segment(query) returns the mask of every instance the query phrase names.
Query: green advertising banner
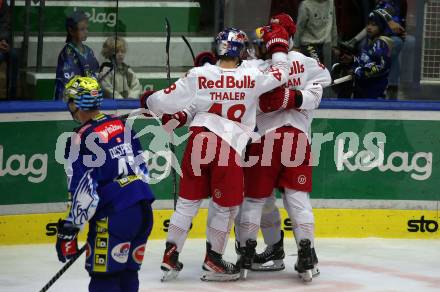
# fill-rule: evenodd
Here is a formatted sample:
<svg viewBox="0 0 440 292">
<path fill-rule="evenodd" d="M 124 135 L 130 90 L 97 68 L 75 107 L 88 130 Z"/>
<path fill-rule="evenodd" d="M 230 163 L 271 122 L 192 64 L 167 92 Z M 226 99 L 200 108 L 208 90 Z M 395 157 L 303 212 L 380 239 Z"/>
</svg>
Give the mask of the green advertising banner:
<svg viewBox="0 0 440 292">
<path fill-rule="evenodd" d="M 316 136 L 325 135 L 330 141 L 322 143 L 321 152 L 315 151 L 313 159 L 319 158 L 319 165 L 314 168 L 313 179 L 314 180 L 312 197 L 330 199 L 360 199 L 395 200 L 440 200 L 439 190 L 440 174 L 437 170 L 440 166 L 440 121 L 400 120 L 380 120 L 372 119 L 368 120 L 344 119 L 318 119 L 313 122 L 314 144 L 322 139 Z M 380 155 L 379 163 L 368 165 L 365 161 L 369 148 L 377 151 Z M 352 149 L 353 154 L 349 153 L 349 143 L 360 144 Z M 383 143 L 381 147 L 377 147 L 381 139 Z"/>
<path fill-rule="evenodd" d="M 117 21 L 116 5 L 116 1 L 45 1 L 43 31 L 46 33 L 65 33 L 65 20 L 67 16 L 78 10 L 82 10 L 88 15 L 89 21 L 89 31 L 93 33 L 110 32 L 114 32 L 117 26 L 118 32 L 137 33 L 164 32 L 164 18 L 167 17 L 170 21 L 174 32 L 197 32 L 199 27 L 200 9 L 199 4 L 194 2 L 177 3 L 138 1 L 125 1 L 119 4 L 118 19 Z M 16 1 L 16 6 L 14 12 L 14 27 L 16 31 L 23 31 L 25 12 L 24 1 Z M 30 10 L 30 32 L 38 32 L 38 6 L 33 4 Z"/>
<path fill-rule="evenodd" d="M 440 180 L 439 166 L 440 148 L 440 120 L 366 119 L 347 118 L 343 119 L 318 117 L 313 123 L 313 139 L 312 143 L 314 170 L 312 199 L 323 199 L 408 200 L 427 201 L 440 201 L 438 184 Z M 66 182 L 63 165 L 56 162 L 55 153 L 58 137 L 64 132 L 69 132 L 77 125 L 69 120 L 66 113 L 32 113 L 37 120 L 29 120 L 29 113 L 22 113 L 8 119 L 0 118 L 0 129 L 1 134 L 0 147 L 0 205 L 64 202 L 67 198 L 66 189 Z M 155 152 L 166 149 L 168 137 L 156 120 L 142 120 L 135 121 L 135 128 L 142 136 L 143 149 Z M 165 159 L 158 159 L 149 164 L 149 171 L 155 177 L 167 176 L 167 178 L 152 186 L 158 200 L 172 200 L 172 185 L 170 177 L 163 169 Z M 177 159 L 179 162 L 186 143 L 187 129 L 180 129 L 176 133 L 175 140 L 177 144 Z"/>
<path fill-rule="evenodd" d="M 0 132 L 9 138 L 0 140 L 0 205 L 17 204 L 27 204 L 63 202 L 67 201 L 67 187 L 64 166 L 56 161 L 55 153 L 58 138 L 64 132 L 70 132 L 78 125 L 72 121 L 29 121 L 27 122 L 0 122 Z M 142 129 L 152 129 L 147 133 L 143 134 L 141 141 L 144 149 L 154 149 L 155 151 L 167 149 L 169 137 L 156 120 L 143 120 L 135 121 L 134 129 L 140 133 Z M 169 169 L 165 169 L 166 162 L 164 157 L 151 162 L 149 171 L 153 178 L 158 177 L 157 180 L 153 180 L 151 185 L 157 199 L 171 199 L 172 193 L 172 181 L 169 175 Z M 176 146 L 177 159 L 180 160 L 185 144 Z M 177 129 L 176 135 L 185 136 L 187 129 Z M 154 183 L 159 179 L 161 183 Z"/>
</svg>

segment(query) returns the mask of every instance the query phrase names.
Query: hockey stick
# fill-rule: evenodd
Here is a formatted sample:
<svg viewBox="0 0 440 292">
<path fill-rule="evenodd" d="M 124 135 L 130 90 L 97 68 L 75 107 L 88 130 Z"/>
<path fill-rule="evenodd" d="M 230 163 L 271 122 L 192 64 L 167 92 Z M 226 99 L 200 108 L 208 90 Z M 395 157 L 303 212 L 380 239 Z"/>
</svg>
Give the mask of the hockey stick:
<svg viewBox="0 0 440 292">
<path fill-rule="evenodd" d="M 66 271 L 84 252 L 86 249 L 87 244 L 85 244 L 78 252 L 78 253 L 71 258 L 58 272 L 54 275 L 40 291 L 41 292 L 46 292 Z"/>
<path fill-rule="evenodd" d="M 183 35 L 181 35 L 181 37 L 187 46 L 190 51 L 193 61 L 194 63 L 195 61 L 195 55 L 193 50 L 189 42 L 185 36 Z"/>
<path fill-rule="evenodd" d="M 332 87 L 332 86 L 340 84 L 346 82 L 351 81 L 353 79 L 352 75 L 346 75 L 346 76 L 333 80 L 331 84 L 328 86 L 326 87 Z"/>
<path fill-rule="evenodd" d="M 172 155 L 171 160 L 171 173 L 173 185 L 173 194 L 174 206 L 174 210 L 176 210 L 177 198 L 177 175 L 176 171 L 173 167 L 174 164 L 175 154 L 176 153 L 174 143 L 174 131 L 172 131 L 170 137 L 170 144 L 169 144 Z M 171 69 L 170 68 L 170 47 L 171 27 L 169 21 L 166 17 L 165 19 L 166 31 L 166 65 L 168 85 L 169 87 L 172 84 L 170 74 Z"/>
</svg>

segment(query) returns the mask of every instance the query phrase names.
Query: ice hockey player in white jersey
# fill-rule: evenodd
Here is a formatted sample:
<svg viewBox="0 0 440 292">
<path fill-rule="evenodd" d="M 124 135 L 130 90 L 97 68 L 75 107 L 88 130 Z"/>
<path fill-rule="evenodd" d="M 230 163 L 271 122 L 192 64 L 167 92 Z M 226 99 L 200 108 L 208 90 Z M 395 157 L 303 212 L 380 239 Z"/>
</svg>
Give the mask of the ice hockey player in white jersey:
<svg viewBox="0 0 440 292">
<path fill-rule="evenodd" d="M 247 154 L 248 158 L 259 157 L 258 163 L 245 169 L 245 198 L 240 213 L 236 230 L 240 243 L 239 251 L 244 272 L 249 269 L 260 271 L 280 270 L 284 269 L 283 233 L 279 211 L 275 204 L 275 189 L 281 189 L 283 202 L 291 220 L 298 249 L 298 258 L 295 267 L 303 281 L 312 281 L 312 275 L 320 274 L 317 268 L 318 261 L 314 248 L 314 218 L 309 197 L 312 187 L 312 170 L 310 158 L 310 131 L 314 110 L 319 107 L 324 87 L 331 83 L 331 78 L 327 69 L 315 60 L 295 51 L 290 51 L 288 55 L 289 71 L 289 79 L 285 85 L 261 96 L 259 104 L 262 114 L 257 115 L 257 130 L 263 137 L 248 147 Z M 295 23 L 286 13 L 272 17 L 271 22 L 283 25 L 292 38 L 296 30 Z M 267 246 L 263 253 L 255 255 L 255 243 L 260 226 Z M 244 62 L 244 66 L 258 66 L 262 68 L 271 64 L 271 59 L 265 62 L 257 61 Z M 284 97 L 282 108 L 291 108 L 293 103 L 294 109 L 286 109 L 270 112 L 280 107 L 279 100 Z"/>
<path fill-rule="evenodd" d="M 226 261 L 222 258 L 236 214 L 243 200 L 244 184 L 244 176 L 241 164 L 243 152 L 255 127 L 257 103 L 260 95 L 285 83 L 288 76 L 287 60 L 288 42 L 288 34 L 282 26 L 275 24 L 264 29 L 263 39 L 272 57 L 272 64 L 264 72 L 257 68 L 246 68 L 241 66 L 245 44 L 247 37 L 245 33 L 233 28 L 222 31 L 216 36 L 217 53 L 219 60 L 216 65 L 209 64 L 191 69 L 186 75 L 167 88 L 152 94 L 141 101 L 143 106 L 159 116 L 167 117 L 171 115 L 183 123 L 187 119 L 192 120 L 189 125 L 191 133 L 181 162 L 182 173 L 176 210 L 171 217 L 163 260 L 161 267 L 164 273 L 162 280 L 169 280 L 175 278 L 184 265 L 177 259 L 187 237 L 193 217 L 197 214 L 203 199 L 210 197 L 208 213 L 206 255 L 203 265 L 203 273 L 201 279 L 207 281 L 225 281 L 238 280 L 241 270 L 235 265 Z"/>
</svg>

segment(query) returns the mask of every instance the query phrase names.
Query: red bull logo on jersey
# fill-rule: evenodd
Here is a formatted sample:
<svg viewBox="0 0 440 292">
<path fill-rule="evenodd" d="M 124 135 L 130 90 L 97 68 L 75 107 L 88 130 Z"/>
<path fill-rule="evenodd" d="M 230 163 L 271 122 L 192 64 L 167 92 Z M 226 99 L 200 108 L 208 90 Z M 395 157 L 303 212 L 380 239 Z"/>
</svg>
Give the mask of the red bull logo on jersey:
<svg viewBox="0 0 440 292">
<path fill-rule="evenodd" d="M 124 126 L 121 120 L 114 120 L 114 121 L 110 121 L 102 124 L 94 129 L 94 131 L 98 133 L 103 139 L 105 141 L 111 140 L 111 139 L 119 134 L 123 133 L 124 129 Z"/>
<path fill-rule="evenodd" d="M 126 263 L 128 259 L 130 247 L 130 242 L 125 242 L 117 245 L 112 249 L 111 255 L 114 260 L 119 263 Z"/>
<path fill-rule="evenodd" d="M 305 69 L 304 70 L 304 65 L 302 64 L 298 61 L 294 61 L 291 66 L 290 68 L 289 75 L 304 73 Z"/>
<path fill-rule="evenodd" d="M 304 65 L 298 61 L 293 61 L 290 67 L 289 76 L 289 78 L 286 84 L 287 89 L 288 88 L 295 87 L 295 88 L 301 86 L 301 78 L 297 76 L 297 75 L 305 72 Z"/>
<path fill-rule="evenodd" d="M 255 81 L 249 75 L 244 75 L 242 79 L 237 80 L 234 76 L 226 76 L 222 75 L 219 80 L 211 80 L 203 76 L 198 77 L 198 89 L 211 89 L 215 88 L 219 89 L 230 88 L 236 88 L 240 89 L 245 88 L 255 88 Z"/>
</svg>

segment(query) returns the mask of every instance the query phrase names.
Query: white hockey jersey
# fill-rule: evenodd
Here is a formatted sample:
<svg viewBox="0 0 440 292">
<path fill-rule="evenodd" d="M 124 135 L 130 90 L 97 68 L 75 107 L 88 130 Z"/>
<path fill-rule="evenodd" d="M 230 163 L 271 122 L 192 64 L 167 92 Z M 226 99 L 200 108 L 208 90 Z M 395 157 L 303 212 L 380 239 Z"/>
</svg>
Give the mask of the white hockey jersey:
<svg viewBox="0 0 440 292">
<path fill-rule="evenodd" d="M 289 78 L 285 86 L 290 89 L 300 90 L 303 97 L 303 102 L 299 109 L 280 110 L 275 112 L 265 113 L 258 112 L 256 120 L 259 134 L 262 135 L 277 128 L 287 125 L 293 126 L 307 134 L 310 140 L 309 132 L 313 118 L 313 110 L 319 107 L 324 87 L 328 86 L 331 82 L 331 77 L 329 71 L 321 64 L 314 59 L 295 51 L 290 51 L 288 54 Z M 253 67 L 257 66 L 262 70 L 271 65 L 271 60 L 266 61 L 256 60 L 251 60 L 244 62 L 244 66 Z"/>
<path fill-rule="evenodd" d="M 207 64 L 201 67 L 196 67 L 190 70 L 185 77 L 181 78 L 169 87 L 153 94 L 147 99 L 147 108 L 159 116 L 165 113 L 171 114 L 183 110 L 192 114 L 193 118 L 189 126 L 199 126 L 206 127 L 224 140 L 240 154 L 241 154 L 252 135 L 256 125 L 256 112 L 258 101 L 260 95 L 286 83 L 288 76 L 287 54 L 282 53 L 275 53 L 271 63 L 262 70 L 256 66 L 239 66 L 233 69 L 225 69 L 215 65 Z"/>
</svg>

